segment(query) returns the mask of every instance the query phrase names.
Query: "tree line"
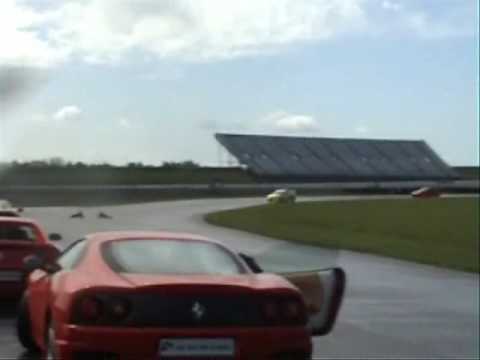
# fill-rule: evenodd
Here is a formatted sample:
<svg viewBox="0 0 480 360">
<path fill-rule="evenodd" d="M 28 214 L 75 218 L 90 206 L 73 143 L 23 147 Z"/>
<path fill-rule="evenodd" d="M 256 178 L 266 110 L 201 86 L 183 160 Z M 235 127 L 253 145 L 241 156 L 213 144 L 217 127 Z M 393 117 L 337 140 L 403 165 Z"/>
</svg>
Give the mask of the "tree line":
<svg viewBox="0 0 480 360">
<path fill-rule="evenodd" d="M 199 164 L 191 160 L 187 160 L 178 162 L 172 161 L 166 161 L 159 165 L 144 164 L 143 162 L 129 162 L 124 165 L 115 165 L 107 162 L 97 163 L 92 163 L 68 161 L 60 157 L 53 157 L 51 158 L 38 160 L 22 161 L 15 160 L 10 162 L 6 162 L 0 163 L 0 168 L 7 169 L 13 169 L 50 168 L 126 168 L 148 168 L 171 169 L 193 169 L 202 167 Z"/>
</svg>

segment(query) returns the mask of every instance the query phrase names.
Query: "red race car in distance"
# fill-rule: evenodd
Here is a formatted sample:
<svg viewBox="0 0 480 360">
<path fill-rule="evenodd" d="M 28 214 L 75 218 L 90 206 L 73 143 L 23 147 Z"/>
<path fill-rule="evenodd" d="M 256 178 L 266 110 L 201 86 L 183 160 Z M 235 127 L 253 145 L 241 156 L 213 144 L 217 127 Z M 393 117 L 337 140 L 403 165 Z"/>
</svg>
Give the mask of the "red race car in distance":
<svg viewBox="0 0 480 360">
<path fill-rule="evenodd" d="M 74 243 L 61 254 L 56 262 L 47 262 L 35 256 L 28 259 L 26 266 L 31 272 L 28 278 L 28 286 L 20 303 L 17 324 L 19 340 L 27 349 L 41 351 L 50 359 L 133 359 L 137 360 L 148 359 L 276 359 L 301 360 L 310 359 L 312 350 L 311 334 L 326 334 L 332 327 L 342 299 L 345 282 L 344 272 L 339 269 L 328 270 L 313 278 L 311 274 L 293 274 L 291 282 L 283 276 L 263 273 L 252 258 L 234 253 L 223 245 L 201 237 L 185 234 L 158 232 L 110 232 L 90 235 Z M 308 289 L 305 297 L 300 289 Z"/>
<path fill-rule="evenodd" d="M 0 299 L 18 298 L 22 295 L 24 288 L 24 259 L 30 255 L 35 254 L 46 261 L 52 261 L 58 256 L 59 251 L 49 240 L 46 234 L 37 222 L 29 219 L 18 217 L 6 217 L 0 216 Z M 61 238 L 58 234 L 51 234 L 51 240 L 58 240 Z"/>
</svg>

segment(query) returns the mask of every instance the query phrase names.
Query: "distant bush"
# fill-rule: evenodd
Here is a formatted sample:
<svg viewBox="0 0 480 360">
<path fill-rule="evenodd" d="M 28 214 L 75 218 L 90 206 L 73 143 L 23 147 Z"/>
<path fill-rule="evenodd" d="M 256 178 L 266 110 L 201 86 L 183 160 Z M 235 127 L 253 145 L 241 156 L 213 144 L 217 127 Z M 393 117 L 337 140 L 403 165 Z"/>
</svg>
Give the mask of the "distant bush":
<svg viewBox="0 0 480 360">
<path fill-rule="evenodd" d="M 191 160 L 188 160 L 177 162 L 170 161 L 164 162 L 160 165 L 149 165 L 142 162 L 130 162 L 125 165 L 115 165 L 108 163 L 88 163 L 67 161 L 60 157 L 53 157 L 51 158 L 38 160 L 24 161 L 16 161 L 0 163 L 0 169 L 33 168 L 112 168 L 148 168 L 171 169 L 187 169 L 200 168 L 200 165 Z"/>
<path fill-rule="evenodd" d="M 160 166 L 147 165 L 140 162 L 131 162 L 122 166 L 105 163 L 97 164 L 91 164 L 80 162 L 69 162 L 59 158 L 22 162 L 0 163 L 0 185 L 48 185 L 52 186 L 59 185 L 127 185 L 150 184 L 199 184 L 222 183 L 249 183 L 253 181 L 251 176 L 241 168 L 203 167 L 193 161 L 171 162 L 165 162 Z"/>
<path fill-rule="evenodd" d="M 162 167 L 161 165 L 162 168 L 171 169 L 193 169 L 200 168 L 200 165 L 192 161 L 188 160 L 189 161 L 177 162 L 163 162 Z"/>
</svg>

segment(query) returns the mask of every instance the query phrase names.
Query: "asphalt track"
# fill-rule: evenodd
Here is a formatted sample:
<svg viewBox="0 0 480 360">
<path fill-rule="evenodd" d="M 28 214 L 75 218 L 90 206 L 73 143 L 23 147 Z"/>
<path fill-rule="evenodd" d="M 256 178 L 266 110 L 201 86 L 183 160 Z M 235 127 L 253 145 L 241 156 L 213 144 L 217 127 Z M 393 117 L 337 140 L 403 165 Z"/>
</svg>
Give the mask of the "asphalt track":
<svg viewBox="0 0 480 360">
<path fill-rule="evenodd" d="M 79 208 L 49 207 L 27 209 L 25 215 L 37 219 L 44 224 L 49 232 L 60 232 L 65 238 L 59 243 L 62 247 L 85 234 L 97 231 L 116 229 L 126 229 L 165 230 L 198 233 L 221 241 L 237 249 L 257 256 L 263 266 L 272 271 L 291 271 L 303 269 L 316 269 L 337 265 L 341 266 L 347 271 L 348 285 L 346 297 L 336 327 L 329 336 L 314 338 L 315 358 L 446 358 L 479 358 L 479 275 L 453 271 L 375 256 L 343 251 L 324 250 L 306 246 L 300 246 L 247 233 L 209 226 L 202 221 L 202 214 L 218 210 L 257 204 L 264 200 L 256 198 L 201 200 L 181 201 L 82 209 L 86 215 L 86 219 L 70 219 L 69 215 Z M 0 313 L 0 359 L 29 359 L 16 340 L 13 309 L 4 308 Z M 111 215 L 113 219 L 98 219 L 97 214 L 101 210 Z M 334 197 L 339 201 L 348 197 Z"/>
</svg>

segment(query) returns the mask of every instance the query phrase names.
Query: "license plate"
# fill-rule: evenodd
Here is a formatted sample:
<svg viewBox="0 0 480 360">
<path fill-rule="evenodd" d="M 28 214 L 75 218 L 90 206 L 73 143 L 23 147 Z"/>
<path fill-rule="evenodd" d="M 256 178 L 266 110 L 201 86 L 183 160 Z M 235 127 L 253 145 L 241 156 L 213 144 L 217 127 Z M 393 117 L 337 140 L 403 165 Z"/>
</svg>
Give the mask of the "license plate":
<svg viewBox="0 0 480 360">
<path fill-rule="evenodd" d="M 22 279 L 22 273 L 18 271 L 0 271 L 0 282 L 20 282 Z"/>
<path fill-rule="evenodd" d="M 191 357 L 233 357 L 235 353 L 235 340 L 228 338 L 167 338 L 160 341 L 158 354 L 162 357 L 174 358 Z"/>
</svg>

